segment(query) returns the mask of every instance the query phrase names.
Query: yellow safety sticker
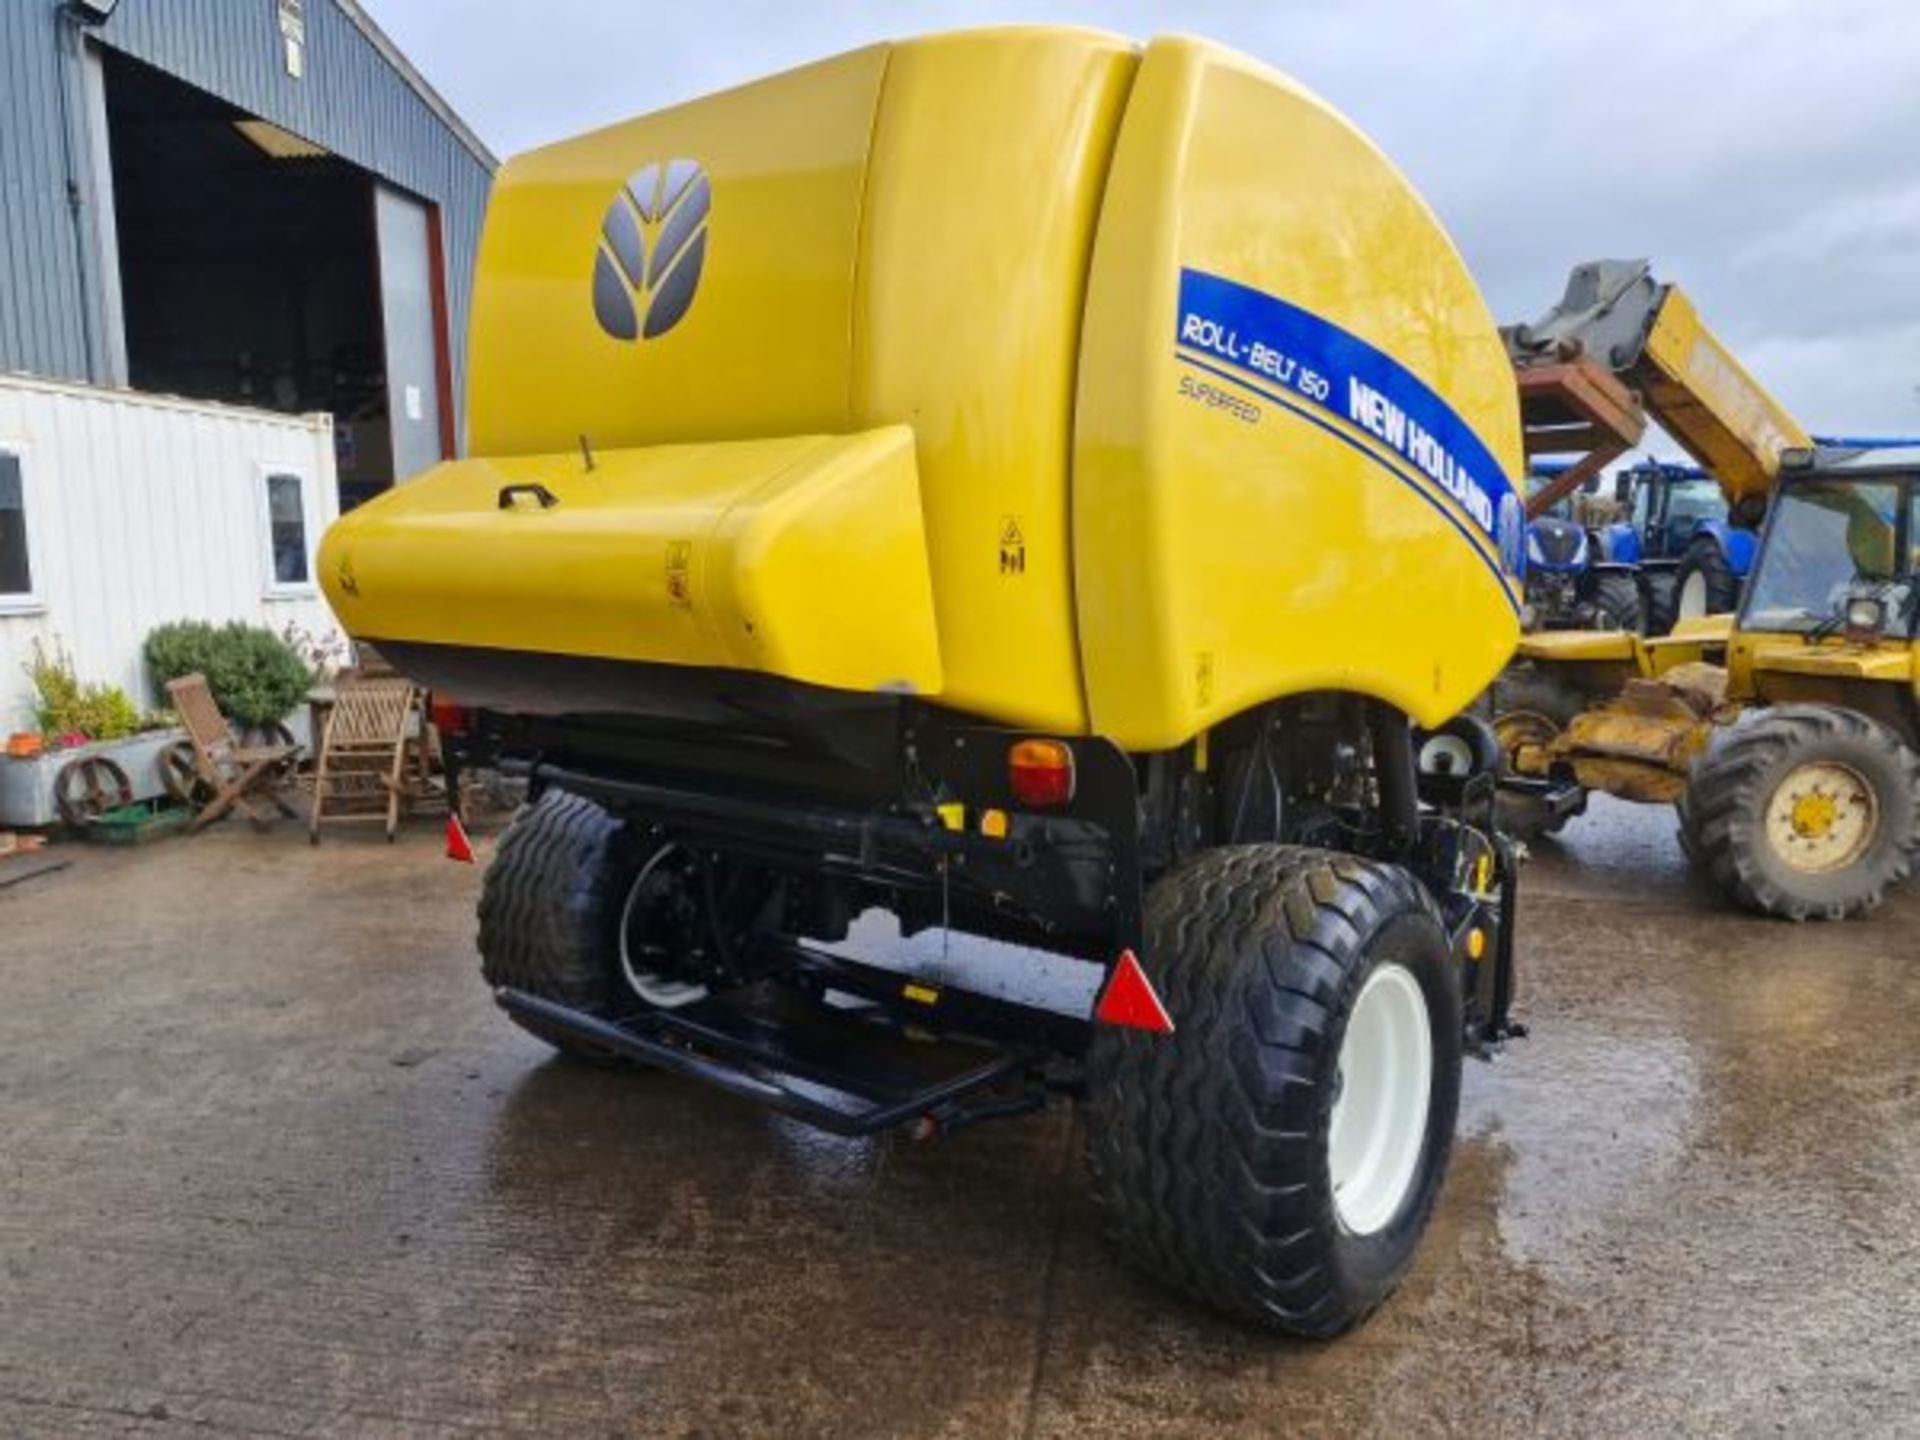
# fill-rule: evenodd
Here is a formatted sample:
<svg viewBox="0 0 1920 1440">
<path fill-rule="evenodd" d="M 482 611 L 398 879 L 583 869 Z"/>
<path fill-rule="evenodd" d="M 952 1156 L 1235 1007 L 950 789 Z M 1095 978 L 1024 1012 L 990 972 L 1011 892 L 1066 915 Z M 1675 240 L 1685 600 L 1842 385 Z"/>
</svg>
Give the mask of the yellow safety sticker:
<svg viewBox="0 0 1920 1440">
<path fill-rule="evenodd" d="M 999 572 L 1003 577 L 1018 578 L 1026 573 L 1027 557 L 1026 542 L 1020 517 L 1016 515 L 1002 516 L 999 534 Z"/>
<path fill-rule="evenodd" d="M 930 987 L 909 983 L 903 987 L 902 993 L 905 998 L 920 1004 L 932 1006 L 937 1003 L 939 998 L 939 990 Z"/>
</svg>

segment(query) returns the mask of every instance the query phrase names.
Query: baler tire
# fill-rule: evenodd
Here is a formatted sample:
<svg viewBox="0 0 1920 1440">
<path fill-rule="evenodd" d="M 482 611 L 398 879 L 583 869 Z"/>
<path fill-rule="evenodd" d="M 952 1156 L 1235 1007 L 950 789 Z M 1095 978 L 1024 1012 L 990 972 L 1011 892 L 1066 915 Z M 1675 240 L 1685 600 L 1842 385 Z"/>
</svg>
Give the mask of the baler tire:
<svg viewBox="0 0 1920 1440">
<path fill-rule="evenodd" d="M 1909 878 L 1920 841 L 1920 760 L 1895 732 L 1858 712 L 1838 707 L 1797 704 L 1774 707 L 1722 737 L 1695 767 L 1681 810 L 1684 851 L 1738 904 L 1761 914 L 1794 920 L 1851 918 L 1877 907 L 1889 886 Z M 1857 779 L 1872 796 L 1874 827 L 1857 859 L 1830 870 L 1800 870 L 1781 858 L 1769 836 L 1769 809 L 1785 782 L 1812 765 L 1825 765 Z"/>
<path fill-rule="evenodd" d="M 485 876 L 478 911 L 482 975 L 492 989 L 509 987 L 606 1019 L 623 1003 L 629 1010 L 636 1003 L 622 993 L 617 956 L 622 907 L 640 859 L 631 829 L 590 799 L 550 790 L 514 817 Z M 516 1015 L 514 1021 L 570 1058 L 610 1064 L 612 1055 Z"/>
<path fill-rule="evenodd" d="M 1694 541 L 1688 549 L 1675 575 L 1673 608 L 1675 619 L 1732 613 L 1738 609 L 1743 581 L 1733 571 L 1719 545 L 1709 538 Z M 1682 614 L 1690 579 L 1698 577 L 1705 607 L 1704 611 Z"/>
<path fill-rule="evenodd" d="M 1178 1028 L 1171 1036 L 1105 1027 L 1096 1030 L 1088 1055 L 1088 1154 L 1093 1193 L 1119 1251 L 1162 1282 L 1231 1315 L 1304 1337 L 1328 1338 L 1357 1325 L 1389 1295 L 1409 1265 L 1443 1181 L 1457 1114 L 1463 1036 L 1458 980 L 1434 904 L 1412 876 L 1397 867 L 1309 848 L 1264 844 L 1215 849 L 1158 881 L 1146 898 L 1144 966 Z M 1381 1222 L 1360 1233 L 1342 1220 L 1333 1187 L 1333 1117 L 1349 1020 L 1371 974 L 1397 970 L 1416 984 L 1431 1040 L 1425 1116 L 1413 1169 Z"/>
<path fill-rule="evenodd" d="M 1644 619 L 1640 589 L 1632 575 L 1615 571 L 1605 571 L 1592 576 L 1590 604 L 1608 622 L 1602 628 L 1643 634 Z"/>
</svg>

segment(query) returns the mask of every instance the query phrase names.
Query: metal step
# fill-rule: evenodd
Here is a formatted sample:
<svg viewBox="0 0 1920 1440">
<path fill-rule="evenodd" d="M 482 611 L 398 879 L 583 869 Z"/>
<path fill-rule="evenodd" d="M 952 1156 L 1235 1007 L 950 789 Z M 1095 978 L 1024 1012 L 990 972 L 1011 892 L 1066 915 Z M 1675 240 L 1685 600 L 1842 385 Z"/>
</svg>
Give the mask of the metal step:
<svg viewBox="0 0 1920 1440">
<path fill-rule="evenodd" d="M 955 1037 L 920 1037 L 877 1007 L 839 1009 L 775 983 L 766 982 L 667 1011 L 649 1011 L 616 1020 L 601 1018 L 510 987 L 495 992 L 498 1003 L 511 1014 L 589 1044 L 702 1081 L 835 1134 L 862 1137 L 922 1118 L 947 1127 L 973 1118 L 962 1102 L 1022 1077 L 1037 1061 L 1033 1053 Z M 1003 1094 L 985 1109 L 1004 1114 L 1010 1100 Z M 1028 1101 L 1016 1096 L 1011 1103 L 1025 1109 Z"/>
</svg>

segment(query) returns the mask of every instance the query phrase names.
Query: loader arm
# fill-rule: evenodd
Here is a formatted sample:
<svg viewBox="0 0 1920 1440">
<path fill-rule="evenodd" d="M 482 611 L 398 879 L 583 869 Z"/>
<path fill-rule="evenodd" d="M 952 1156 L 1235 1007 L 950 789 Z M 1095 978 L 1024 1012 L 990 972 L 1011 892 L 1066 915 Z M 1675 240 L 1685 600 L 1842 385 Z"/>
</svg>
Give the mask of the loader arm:
<svg viewBox="0 0 1920 1440">
<path fill-rule="evenodd" d="M 1507 327 L 1502 332 L 1520 380 L 1529 454 L 1565 453 L 1569 446 L 1585 451 L 1588 459 L 1533 496 L 1529 511 L 1539 514 L 1636 442 L 1648 416 L 1720 483 L 1732 507 L 1763 505 L 1776 481 L 1785 452 L 1812 447 L 1813 439 L 1705 324 L 1690 297 L 1676 285 L 1656 282 L 1646 261 L 1592 261 L 1574 268 L 1561 301 L 1534 324 Z M 1563 377 L 1582 377 L 1587 389 L 1609 379 L 1637 400 L 1637 406 L 1580 426 L 1567 425 Z"/>
</svg>

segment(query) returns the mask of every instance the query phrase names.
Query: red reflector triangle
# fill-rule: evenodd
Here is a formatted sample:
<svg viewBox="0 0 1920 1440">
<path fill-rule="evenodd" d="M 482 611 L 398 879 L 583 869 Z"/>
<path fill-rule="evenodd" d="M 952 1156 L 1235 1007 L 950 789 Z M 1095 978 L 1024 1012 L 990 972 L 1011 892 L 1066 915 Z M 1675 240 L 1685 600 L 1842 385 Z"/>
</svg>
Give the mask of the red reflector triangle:
<svg viewBox="0 0 1920 1440">
<path fill-rule="evenodd" d="M 450 814 L 448 820 L 446 831 L 446 857 L 462 863 L 475 864 L 475 855 L 469 838 L 458 816 Z"/>
<path fill-rule="evenodd" d="M 1175 1025 L 1130 948 L 1122 952 L 1095 1008 L 1095 1023 L 1136 1028 L 1159 1034 L 1173 1034 Z"/>
</svg>

